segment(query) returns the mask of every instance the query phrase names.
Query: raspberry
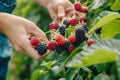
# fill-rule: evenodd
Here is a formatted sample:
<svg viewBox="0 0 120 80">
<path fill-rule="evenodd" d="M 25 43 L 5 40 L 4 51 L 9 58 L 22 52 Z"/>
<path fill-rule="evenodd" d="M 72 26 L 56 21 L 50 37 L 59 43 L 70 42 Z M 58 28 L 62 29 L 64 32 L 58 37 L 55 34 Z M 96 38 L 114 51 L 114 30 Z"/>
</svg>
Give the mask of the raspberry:
<svg viewBox="0 0 120 80">
<path fill-rule="evenodd" d="M 85 31 L 81 28 L 77 28 L 75 31 L 75 35 L 77 39 L 82 39 L 85 35 Z"/>
<path fill-rule="evenodd" d="M 72 36 L 69 36 L 68 40 L 72 43 L 76 42 L 76 36 L 74 35 L 70 35 Z"/>
<path fill-rule="evenodd" d="M 68 49 L 70 45 L 70 42 L 68 41 L 66 41 L 64 45 L 64 49 Z"/>
<path fill-rule="evenodd" d="M 75 48 L 72 44 L 70 47 L 69 45 L 68 52 L 71 53 Z"/>
<path fill-rule="evenodd" d="M 54 51 L 56 48 L 56 42 L 54 41 L 50 41 L 48 45 L 48 49 Z"/>
<path fill-rule="evenodd" d="M 87 7 L 83 7 L 82 10 L 82 12 L 87 13 L 88 13 L 88 8 Z"/>
<path fill-rule="evenodd" d="M 97 28 L 99 29 L 95 30 L 96 34 L 100 34 L 101 32 L 101 28 Z"/>
<path fill-rule="evenodd" d="M 50 25 L 50 29 L 54 29 L 57 30 L 58 28 L 58 24 L 56 23 L 51 23 Z"/>
<path fill-rule="evenodd" d="M 65 20 L 64 19 L 63 24 L 66 25 L 67 28 L 70 24 L 70 21 L 69 20 Z"/>
<path fill-rule="evenodd" d="M 30 39 L 30 42 L 32 46 L 37 46 L 39 42 L 39 39 L 36 37 L 34 37 Z"/>
<path fill-rule="evenodd" d="M 56 51 L 57 53 L 61 53 L 63 50 L 62 46 L 61 46 L 57 44 L 56 47 Z"/>
<path fill-rule="evenodd" d="M 80 19 L 80 23 L 84 23 L 88 21 L 87 20 L 86 17 L 81 17 Z"/>
<path fill-rule="evenodd" d="M 76 2 L 75 4 L 74 2 L 74 7 L 76 11 L 81 11 L 82 7 L 81 8 L 81 3 L 80 2 Z"/>
<path fill-rule="evenodd" d="M 78 23 L 78 20 L 74 18 L 73 17 L 70 21 L 70 23 L 73 27 L 74 26 Z"/>
<path fill-rule="evenodd" d="M 59 27 L 59 30 L 60 34 L 64 36 L 65 34 L 66 26 L 65 25 L 61 25 L 63 26 Z"/>
<path fill-rule="evenodd" d="M 63 36 L 62 35 L 58 35 L 56 38 L 56 42 L 61 46 L 63 46 L 65 44 L 65 40 Z"/>
<path fill-rule="evenodd" d="M 89 46 L 95 43 L 95 41 L 91 39 L 90 39 L 88 40 L 87 41 L 87 45 Z"/>
<path fill-rule="evenodd" d="M 36 49 L 40 55 L 42 55 L 46 53 L 48 48 L 46 44 L 44 43 L 39 43 L 37 47 L 36 48 Z"/>
</svg>

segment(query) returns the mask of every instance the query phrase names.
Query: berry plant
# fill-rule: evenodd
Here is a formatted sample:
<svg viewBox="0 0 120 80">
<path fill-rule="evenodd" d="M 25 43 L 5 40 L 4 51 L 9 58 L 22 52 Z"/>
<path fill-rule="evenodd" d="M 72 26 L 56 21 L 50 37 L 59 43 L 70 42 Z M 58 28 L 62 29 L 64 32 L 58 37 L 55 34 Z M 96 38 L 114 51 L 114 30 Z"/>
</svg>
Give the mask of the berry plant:
<svg viewBox="0 0 120 80">
<path fill-rule="evenodd" d="M 43 58 L 40 63 L 39 67 L 34 71 L 32 75 L 31 80 L 120 80 L 120 28 L 120 0 L 88 0 L 85 2 L 83 0 L 79 1 L 75 1 L 74 4 L 75 12 L 69 17 L 65 17 L 61 20 L 52 21 L 49 25 L 50 30 L 45 33 L 49 36 L 49 43 L 47 44 L 43 42 L 40 42 L 39 38 L 34 36 L 30 40 L 32 46 L 37 50 L 40 55 L 46 54 L 45 53 L 49 50 L 51 51 L 46 58 Z"/>
</svg>

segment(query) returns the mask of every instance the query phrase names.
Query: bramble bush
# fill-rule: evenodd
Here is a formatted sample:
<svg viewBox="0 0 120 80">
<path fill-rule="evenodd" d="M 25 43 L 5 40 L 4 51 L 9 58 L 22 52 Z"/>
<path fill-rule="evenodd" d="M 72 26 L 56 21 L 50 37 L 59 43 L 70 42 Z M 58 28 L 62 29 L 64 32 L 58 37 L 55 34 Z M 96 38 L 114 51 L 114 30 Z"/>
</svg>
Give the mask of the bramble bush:
<svg viewBox="0 0 120 80">
<path fill-rule="evenodd" d="M 33 62 L 32 60 L 29 64 L 31 70 L 32 68 L 31 72 L 33 71 L 32 75 L 31 76 L 31 80 L 120 80 L 120 39 L 119 41 L 120 37 L 120 11 L 120 0 L 80 0 L 81 4 L 84 6 L 88 7 L 88 12 L 86 15 L 87 20 L 86 24 L 83 24 L 88 28 L 88 32 L 86 33 L 89 39 L 93 39 L 95 42 L 95 43 L 89 46 L 86 43 L 86 41 L 83 42 L 78 46 L 70 53 L 69 53 L 66 51 L 62 51 L 62 53 L 58 54 L 57 51 L 54 51 L 50 53 L 47 57 L 42 59 L 38 62 Z M 36 10 L 32 7 L 29 5 L 30 6 L 26 7 L 27 11 L 26 12 L 25 7 L 22 11 L 24 15 L 23 16 L 28 18 L 32 20 L 35 18 L 35 23 L 42 27 L 42 26 L 46 26 L 43 30 L 47 32 L 49 30 L 48 27 L 50 22 L 52 21 L 48 15 L 48 13 L 40 7 L 40 9 Z M 69 26 L 67 29 L 65 34 L 70 35 L 71 32 L 72 34 L 74 30 L 72 26 Z M 36 7 L 38 7 L 39 6 L 31 2 L 31 5 L 33 5 Z M 30 8 L 31 10 L 33 8 L 34 10 L 29 12 Z M 49 35 L 51 34 L 47 34 L 49 39 Z M 45 20 L 41 21 L 43 20 L 41 19 L 47 19 Z M 75 2 L 77 1 L 72 1 Z"/>
</svg>

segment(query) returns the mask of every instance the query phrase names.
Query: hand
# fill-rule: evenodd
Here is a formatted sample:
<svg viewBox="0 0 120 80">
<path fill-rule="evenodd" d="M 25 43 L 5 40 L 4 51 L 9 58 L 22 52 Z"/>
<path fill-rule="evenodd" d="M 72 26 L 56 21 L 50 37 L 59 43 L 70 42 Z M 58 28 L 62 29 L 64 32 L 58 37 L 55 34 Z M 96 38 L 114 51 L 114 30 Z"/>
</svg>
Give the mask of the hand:
<svg viewBox="0 0 120 80">
<path fill-rule="evenodd" d="M 49 53 L 44 54 L 46 55 L 40 56 L 36 50 L 32 47 L 30 43 L 29 38 L 31 35 L 31 34 L 35 34 L 34 35 L 41 38 L 41 40 L 47 43 L 48 43 L 48 41 L 44 32 L 39 29 L 34 23 L 23 18 L 8 14 L 4 13 L 0 13 L 0 31 L 6 35 L 9 39 L 11 43 L 12 43 L 14 47 L 17 51 L 24 52 L 29 56 L 36 60 L 40 59 L 40 58 L 45 56 Z"/>
<path fill-rule="evenodd" d="M 53 20 L 55 20 L 57 18 L 62 18 L 66 16 L 66 17 L 70 17 L 72 14 L 72 12 L 73 14 L 75 10 L 73 4 L 68 0 L 44 0 L 46 1 L 42 0 L 36 0 L 36 2 L 37 2 L 48 9 L 50 15 Z"/>
<path fill-rule="evenodd" d="M 70 17 L 74 11 L 74 7 L 72 3 L 68 0 L 52 0 L 48 3 L 47 8 L 48 10 L 50 15 L 53 20 L 57 18 L 55 17 L 61 18 L 66 17 L 64 16 L 69 17 Z"/>
</svg>

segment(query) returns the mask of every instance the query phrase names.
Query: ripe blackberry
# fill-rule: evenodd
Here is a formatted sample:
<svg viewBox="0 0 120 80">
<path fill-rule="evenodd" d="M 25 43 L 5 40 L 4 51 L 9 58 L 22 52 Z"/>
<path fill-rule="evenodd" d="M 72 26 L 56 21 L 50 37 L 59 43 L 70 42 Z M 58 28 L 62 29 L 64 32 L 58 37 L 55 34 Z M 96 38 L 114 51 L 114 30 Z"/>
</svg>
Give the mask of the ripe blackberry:
<svg viewBox="0 0 120 80">
<path fill-rule="evenodd" d="M 83 24 L 81 28 L 85 31 L 88 32 L 88 28 L 84 25 Z"/>
<path fill-rule="evenodd" d="M 70 21 L 69 20 L 65 20 L 64 19 L 63 24 L 66 25 L 67 28 L 70 24 Z"/>
<path fill-rule="evenodd" d="M 80 28 L 77 28 L 75 31 L 75 35 L 77 39 L 81 39 L 85 36 L 85 32 L 84 29 Z"/>
<path fill-rule="evenodd" d="M 101 28 L 97 28 L 99 29 L 95 30 L 96 34 L 100 34 L 101 32 Z"/>
<path fill-rule="evenodd" d="M 44 43 L 39 43 L 36 48 L 36 49 L 40 55 L 42 55 L 46 53 L 48 48 L 46 44 Z"/>
<path fill-rule="evenodd" d="M 56 47 L 56 52 L 60 54 L 63 50 L 63 47 L 57 44 Z"/>
<path fill-rule="evenodd" d="M 70 42 L 68 41 L 66 41 L 64 45 L 64 49 L 68 49 L 70 45 Z"/>
<path fill-rule="evenodd" d="M 64 36 L 65 34 L 66 26 L 65 25 L 61 25 L 63 26 L 59 27 L 59 30 L 60 34 Z"/>
</svg>

